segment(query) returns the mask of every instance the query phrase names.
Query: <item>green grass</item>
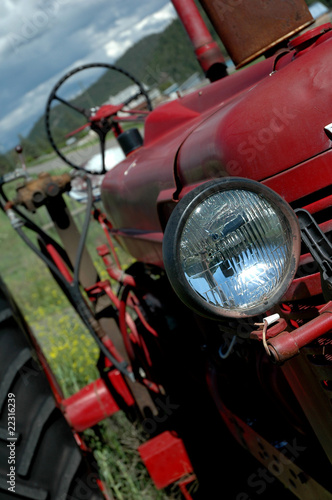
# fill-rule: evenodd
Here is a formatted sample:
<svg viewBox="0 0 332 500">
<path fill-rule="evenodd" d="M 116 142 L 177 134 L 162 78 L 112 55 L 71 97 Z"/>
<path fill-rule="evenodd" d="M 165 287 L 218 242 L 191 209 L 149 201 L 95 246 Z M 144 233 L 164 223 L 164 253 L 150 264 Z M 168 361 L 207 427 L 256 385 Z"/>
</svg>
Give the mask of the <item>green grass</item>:
<svg viewBox="0 0 332 500">
<path fill-rule="evenodd" d="M 69 146 L 63 145 L 57 145 L 63 155 L 66 157 L 69 153 L 74 152 L 91 147 L 95 145 L 99 145 L 100 141 L 97 135 L 93 138 L 88 141 L 83 143 L 78 142 L 73 144 Z M 41 165 L 48 161 L 58 158 L 57 153 L 52 150 L 37 158 L 33 159 L 31 158 L 27 160 L 27 168 L 31 167 Z M 136 128 L 140 130 L 141 134 L 144 134 L 144 123 L 140 122 L 136 122 L 128 123 L 124 122 L 122 125 L 122 130 L 125 131 L 131 128 Z M 114 136 L 113 132 L 109 132 L 107 136 L 106 149 L 113 146 L 114 140 Z"/>
<path fill-rule="evenodd" d="M 95 366 L 98 356 L 98 348 L 51 276 L 48 270 L 22 241 L 12 228 L 5 214 L 0 211 L 0 239 L 1 249 L 0 272 L 33 330 L 66 397 L 72 394 L 88 383 L 99 377 Z M 111 418 L 84 432 L 85 439 L 91 448 L 98 463 L 103 477 L 112 495 L 118 500 L 159 500 L 180 498 L 173 492 L 156 490 L 137 452 L 137 446 L 145 440 L 142 431 L 129 422 L 123 413 L 119 412 Z M 103 234 L 96 223 L 92 223 L 88 239 L 88 248 L 102 278 L 106 279 L 107 275 L 100 264 L 94 246 L 105 242 Z M 43 208 L 34 217 L 41 226 L 50 220 Z M 75 208 L 76 202 L 69 200 L 71 207 Z"/>
</svg>

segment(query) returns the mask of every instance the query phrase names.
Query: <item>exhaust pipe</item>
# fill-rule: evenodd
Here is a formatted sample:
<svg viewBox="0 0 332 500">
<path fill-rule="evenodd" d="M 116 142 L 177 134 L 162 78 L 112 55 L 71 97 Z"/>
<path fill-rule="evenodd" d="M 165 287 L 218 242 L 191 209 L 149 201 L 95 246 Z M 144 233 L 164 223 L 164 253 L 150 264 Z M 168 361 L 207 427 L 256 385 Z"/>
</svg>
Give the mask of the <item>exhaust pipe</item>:
<svg viewBox="0 0 332 500">
<path fill-rule="evenodd" d="M 227 70 L 224 57 L 220 49 L 217 44 L 213 39 L 194 1 L 195 0 L 172 0 L 173 5 L 193 45 L 197 59 L 206 77 L 212 82 L 220 79 L 227 75 Z"/>
<path fill-rule="evenodd" d="M 262 55 L 268 56 L 273 54 L 280 48 L 287 46 L 288 40 L 302 30 L 312 24 L 314 20 L 304 0 L 199 0 L 227 51 L 238 69 Z"/>
</svg>

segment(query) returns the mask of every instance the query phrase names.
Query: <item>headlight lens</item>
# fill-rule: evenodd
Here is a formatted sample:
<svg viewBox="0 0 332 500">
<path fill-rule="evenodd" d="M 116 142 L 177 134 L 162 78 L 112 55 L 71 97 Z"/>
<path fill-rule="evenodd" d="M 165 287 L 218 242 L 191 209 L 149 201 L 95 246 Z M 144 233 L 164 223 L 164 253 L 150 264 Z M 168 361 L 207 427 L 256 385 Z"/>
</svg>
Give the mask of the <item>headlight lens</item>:
<svg viewBox="0 0 332 500">
<path fill-rule="evenodd" d="M 256 315 L 265 312 L 277 302 L 285 292 L 293 278 L 296 270 L 300 251 L 300 233 L 296 216 L 289 206 L 275 193 L 261 184 L 245 179 L 231 178 L 205 184 L 194 190 L 181 200 L 174 211 L 165 232 L 164 247 L 164 260 L 167 273 L 174 288 L 185 303 L 202 314 L 214 317 L 221 315 L 235 317 Z"/>
</svg>

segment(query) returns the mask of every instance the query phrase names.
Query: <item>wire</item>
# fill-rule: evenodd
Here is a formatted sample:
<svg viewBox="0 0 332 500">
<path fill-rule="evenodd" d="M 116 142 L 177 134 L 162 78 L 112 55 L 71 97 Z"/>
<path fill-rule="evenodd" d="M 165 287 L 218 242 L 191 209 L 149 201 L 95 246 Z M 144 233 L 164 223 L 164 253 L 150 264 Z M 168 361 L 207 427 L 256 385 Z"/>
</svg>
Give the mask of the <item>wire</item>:
<svg viewBox="0 0 332 500">
<path fill-rule="evenodd" d="M 263 323 L 255 323 L 255 325 L 262 327 L 263 327 L 262 332 L 262 342 L 265 350 L 269 357 L 270 356 L 272 355 L 269 348 L 267 341 L 267 330 L 270 325 L 280 320 L 280 317 L 278 313 L 271 315 L 264 318 L 263 319 Z"/>
<path fill-rule="evenodd" d="M 75 309 L 83 321 L 88 330 L 103 353 L 116 369 L 118 369 L 121 374 L 129 378 L 130 380 L 135 381 L 134 373 L 127 369 L 128 365 L 126 362 L 119 362 L 109 351 L 100 338 L 99 338 L 92 325 L 95 319 L 85 302 L 80 290 L 78 281 L 69 284 L 62 274 L 50 259 L 47 258 L 34 244 L 27 236 L 18 224 L 14 228 L 18 234 L 27 245 L 47 266 L 59 279 L 63 284 L 68 293 L 72 298 L 73 302 L 76 306 Z M 79 267 L 81 261 L 80 252 L 78 252 L 76 260 Z M 84 234 L 80 242 L 85 240 Z M 85 227 L 85 231 L 87 234 L 87 230 Z"/>
<path fill-rule="evenodd" d="M 51 260 L 46 257 L 33 243 L 24 232 L 21 227 L 16 227 L 15 229 L 18 234 L 21 238 L 34 253 L 40 258 L 59 279 L 69 291 L 71 287 L 70 286 L 67 281 L 63 276 L 62 274 Z"/>
<path fill-rule="evenodd" d="M 69 260 L 65 251 L 57 241 L 44 231 L 37 225 L 23 212 L 16 206 L 12 206 L 11 209 L 25 221 L 25 227 L 35 232 L 46 242 L 52 244 L 56 249 L 64 260 L 65 260 L 67 265 L 70 265 Z M 9 201 L 3 189 L 3 185 L 0 184 L 0 194 L 7 203 Z M 5 211 L 4 207 L 1 201 L 1 208 Z"/>
<path fill-rule="evenodd" d="M 219 355 L 221 359 L 225 359 L 230 355 L 233 348 L 236 342 L 236 338 L 234 335 L 227 350 L 224 354 L 222 351 L 222 347 L 220 347 L 219 351 Z"/>
<path fill-rule="evenodd" d="M 87 186 L 87 207 L 84 221 L 83 225 L 80 239 L 77 250 L 74 268 L 73 286 L 79 285 L 79 273 L 86 241 L 89 227 L 91 218 L 91 212 L 93 204 L 93 199 L 92 184 L 90 179 L 87 175 L 85 179 Z"/>
<path fill-rule="evenodd" d="M 74 269 L 74 277 L 72 283 L 69 283 L 64 277 L 52 260 L 47 257 L 29 238 L 22 229 L 23 225 L 51 243 L 64 252 L 63 248 L 52 238 L 41 230 L 37 225 L 26 216 L 16 207 L 10 207 L 14 212 L 22 218 L 24 222 L 18 220 L 12 224 L 17 233 L 28 247 L 43 261 L 50 270 L 59 280 L 72 299 L 73 304 L 75 304 L 75 309 L 79 315 L 102 352 L 112 364 L 116 368 L 124 375 L 128 377 L 130 380 L 135 381 L 134 374 L 127 369 L 128 365 L 125 361 L 119 362 L 109 351 L 97 334 L 92 325 L 95 320 L 90 309 L 86 304 L 80 290 L 79 281 L 79 273 L 91 218 L 90 218 L 93 202 L 92 184 L 90 179 L 86 177 L 88 192 L 87 208 L 84 222 L 75 260 Z M 0 193 L 6 201 L 8 201 L 1 185 Z"/>
<path fill-rule="evenodd" d="M 265 318 L 262 334 L 262 340 L 264 348 L 266 352 L 270 357 L 271 355 L 271 353 L 267 343 L 266 333 L 267 334 L 268 323 Z"/>
</svg>

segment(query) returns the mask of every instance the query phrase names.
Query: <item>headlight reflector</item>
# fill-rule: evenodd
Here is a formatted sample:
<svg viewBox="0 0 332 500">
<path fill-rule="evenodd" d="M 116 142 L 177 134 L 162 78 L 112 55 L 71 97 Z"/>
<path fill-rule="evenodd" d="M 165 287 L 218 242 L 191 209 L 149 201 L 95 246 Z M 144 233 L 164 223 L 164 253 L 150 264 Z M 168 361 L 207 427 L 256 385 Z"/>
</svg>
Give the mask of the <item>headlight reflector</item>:
<svg viewBox="0 0 332 500">
<path fill-rule="evenodd" d="M 288 287 L 296 271 L 300 250 L 300 232 L 296 216 L 287 203 L 273 191 L 257 182 L 238 178 L 229 178 L 215 181 L 200 186 L 192 191 L 179 202 L 168 223 L 164 239 L 164 259 L 166 271 L 173 287 L 183 301 L 197 312 L 210 317 L 222 316 L 243 317 L 261 314 L 277 303 Z"/>
</svg>

